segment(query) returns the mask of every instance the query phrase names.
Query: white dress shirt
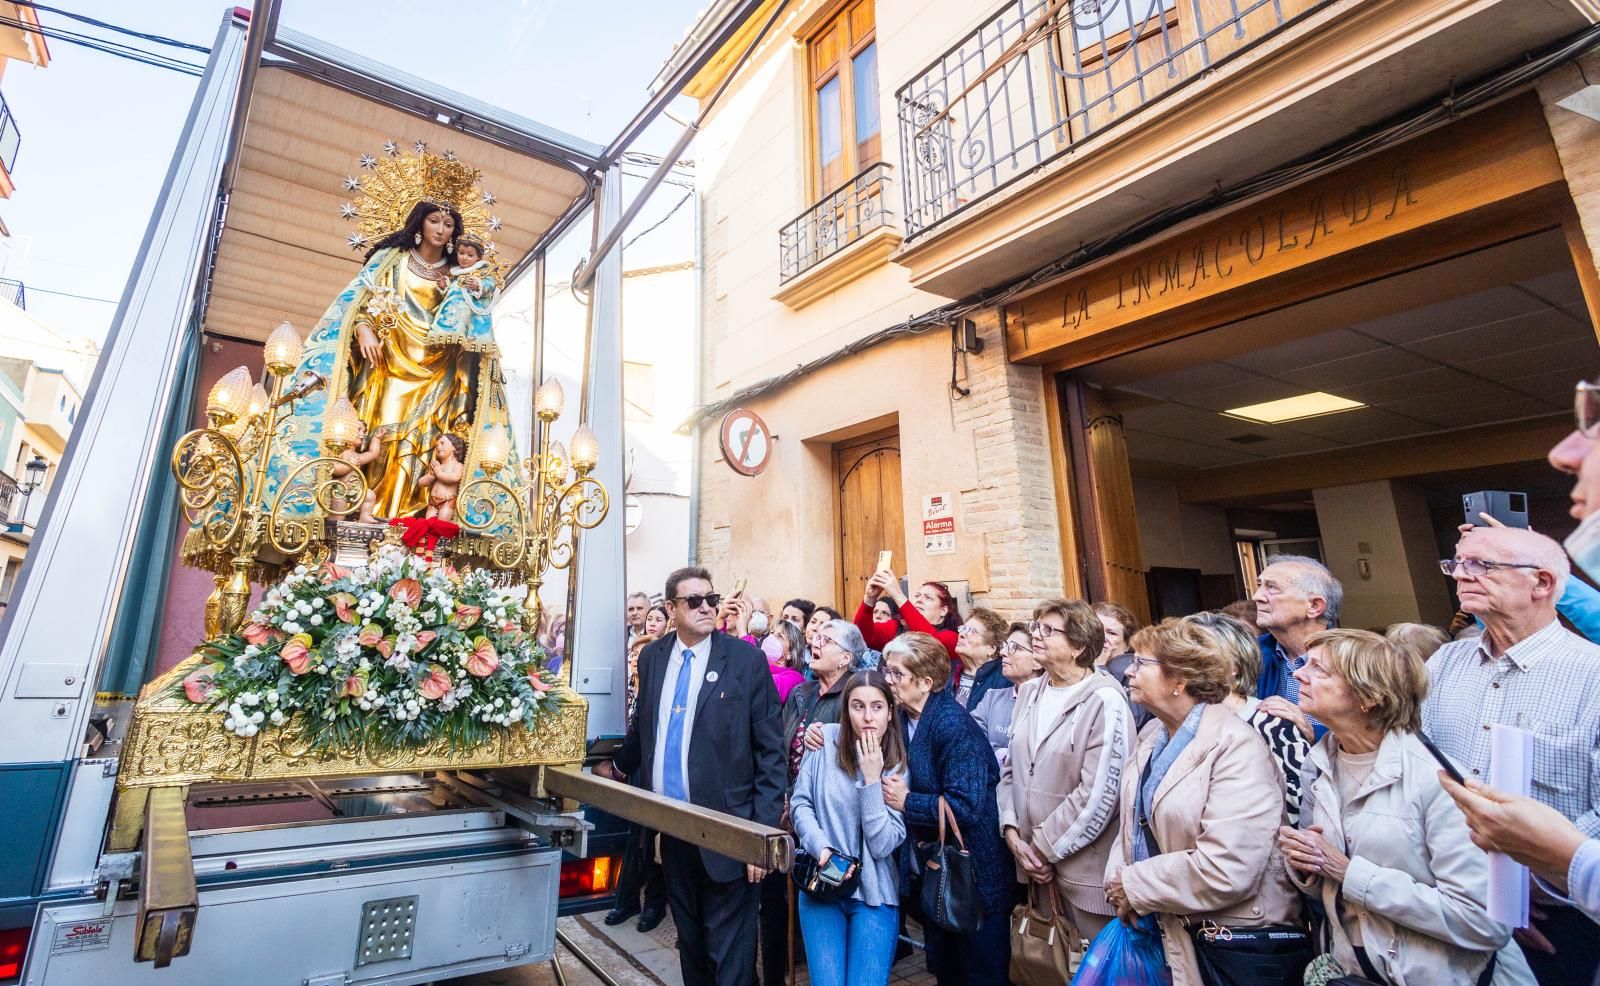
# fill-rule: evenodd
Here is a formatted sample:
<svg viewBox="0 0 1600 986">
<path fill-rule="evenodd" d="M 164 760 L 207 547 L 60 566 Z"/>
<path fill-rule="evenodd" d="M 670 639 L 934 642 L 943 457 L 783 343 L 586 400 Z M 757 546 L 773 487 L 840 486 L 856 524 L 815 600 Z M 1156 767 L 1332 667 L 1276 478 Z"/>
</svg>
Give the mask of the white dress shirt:
<svg viewBox="0 0 1600 986">
<path fill-rule="evenodd" d="M 674 633 L 672 640 L 672 651 L 662 682 L 659 705 L 657 711 L 656 748 L 652 769 L 651 788 L 657 793 L 664 793 L 663 766 L 673 699 L 683 660 L 684 646 Z M 712 640 L 712 635 L 708 635 L 691 649 L 693 656 L 693 668 L 689 679 L 680 753 L 680 767 L 685 791 L 689 790 L 687 764 L 698 694 L 708 666 Z"/>
</svg>

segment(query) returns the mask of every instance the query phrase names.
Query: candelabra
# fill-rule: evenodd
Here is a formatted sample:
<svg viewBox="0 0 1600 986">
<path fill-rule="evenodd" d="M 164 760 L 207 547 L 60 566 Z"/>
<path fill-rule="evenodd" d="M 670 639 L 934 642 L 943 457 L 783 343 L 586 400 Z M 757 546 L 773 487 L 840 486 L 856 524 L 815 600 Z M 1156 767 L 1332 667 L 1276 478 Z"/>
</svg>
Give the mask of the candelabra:
<svg viewBox="0 0 1600 986">
<path fill-rule="evenodd" d="M 598 527 L 609 511 L 609 496 L 603 484 L 589 475 L 598 463 L 600 450 L 597 436 L 587 424 L 580 424 L 571 440 L 570 451 L 550 437 L 551 426 L 561 415 L 566 395 L 558 380 L 550 378 L 539 387 L 535 396 L 535 413 L 540 422 L 538 451 L 523 462 L 530 480 L 526 504 L 518 493 L 497 480 L 482 479 L 466 484 L 460 492 L 461 527 L 490 538 L 489 554 L 496 567 L 519 572 L 529 588 L 525 630 L 537 634 L 544 614 L 539 592 L 550 569 L 569 569 L 575 556 L 580 531 Z M 486 473 L 493 474 L 504 466 L 510 442 L 497 426 L 485 435 L 478 455 Z"/>
<path fill-rule="evenodd" d="M 323 420 L 322 446 L 327 454 L 301 463 L 270 490 L 268 467 L 274 453 L 280 410 L 327 386 L 322 375 L 308 372 L 291 383 L 290 378 L 302 355 L 303 340 L 287 320 L 271 333 L 263 346 L 264 370 L 271 389 L 252 381 L 248 367 L 240 366 L 221 377 L 209 393 L 206 409 L 208 426 L 186 433 L 174 446 L 170 464 L 194 533 L 207 553 L 225 561 L 217 564 L 216 589 L 207 603 L 207 635 L 212 638 L 236 632 L 248 611 L 251 571 L 267 552 L 276 552 L 276 562 L 285 562 L 303 552 L 312 542 L 317 507 L 326 515 L 343 516 L 357 509 L 368 488 L 361 470 L 337 457 L 359 440 L 360 421 L 347 398 L 337 399 Z"/>
</svg>

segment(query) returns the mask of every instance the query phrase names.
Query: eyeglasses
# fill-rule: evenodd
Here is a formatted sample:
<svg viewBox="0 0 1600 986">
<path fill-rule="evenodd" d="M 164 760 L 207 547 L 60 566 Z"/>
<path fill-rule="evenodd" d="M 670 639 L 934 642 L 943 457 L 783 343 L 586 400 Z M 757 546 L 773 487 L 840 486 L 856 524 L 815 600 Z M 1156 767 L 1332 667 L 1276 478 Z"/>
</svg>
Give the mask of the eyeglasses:
<svg viewBox="0 0 1600 986">
<path fill-rule="evenodd" d="M 1509 563 L 1469 558 L 1467 559 L 1441 559 L 1439 563 L 1441 571 L 1448 576 L 1454 577 L 1458 571 L 1469 578 L 1480 578 L 1493 569 L 1511 568 L 1540 569 L 1539 565 L 1526 563 Z"/>
<path fill-rule="evenodd" d="M 814 649 L 818 650 L 822 649 L 825 645 L 831 646 L 842 647 L 840 643 L 832 638 L 824 634 L 818 633 L 815 637 Z"/>
<path fill-rule="evenodd" d="M 1575 385 L 1574 407 L 1577 430 L 1587 437 L 1593 438 L 1600 434 L 1600 382 L 1594 383 L 1581 381 Z"/>
<path fill-rule="evenodd" d="M 1035 620 L 1029 624 L 1029 630 L 1031 635 L 1047 640 L 1054 635 L 1063 635 L 1067 632 L 1064 628 L 1060 628 Z"/>
<path fill-rule="evenodd" d="M 1019 642 L 1007 640 L 1000 646 L 999 651 L 1002 655 L 1011 655 L 1019 653 L 1031 651 L 1031 647 Z"/>
<path fill-rule="evenodd" d="M 962 637 L 979 636 L 984 633 L 983 628 L 967 624 L 963 624 L 957 628 L 957 634 Z"/>
<path fill-rule="evenodd" d="M 691 610 L 698 610 L 704 605 L 714 609 L 718 607 L 722 599 L 720 594 L 712 593 L 710 594 L 696 594 L 678 597 L 674 597 L 676 601 L 684 603 Z"/>
<path fill-rule="evenodd" d="M 902 670 L 891 665 L 884 664 L 879 668 L 885 680 L 891 683 L 901 680 L 904 676 Z"/>
<path fill-rule="evenodd" d="M 1156 658 L 1145 656 L 1135 656 L 1130 663 L 1133 670 L 1148 667 L 1154 668 L 1160 666 L 1160 661 Z"/>
</svg>

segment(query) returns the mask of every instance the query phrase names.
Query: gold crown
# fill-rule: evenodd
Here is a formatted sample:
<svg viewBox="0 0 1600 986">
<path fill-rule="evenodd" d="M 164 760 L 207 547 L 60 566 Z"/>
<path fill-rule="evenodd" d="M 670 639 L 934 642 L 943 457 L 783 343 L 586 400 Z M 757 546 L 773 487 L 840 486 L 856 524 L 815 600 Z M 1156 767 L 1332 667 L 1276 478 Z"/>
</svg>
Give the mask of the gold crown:
<svg viewBox="0 0 1600 986">
<path fill-rule="evenodd" d="M 459 160 L 453 152 L 431 153 L 423 141 L 414 142 L 412 152 L 402 152 L 397 141 L 386 141 L 382 158 L 364 153 L 358 160 L 359 169 L 368 173 L 345 176 L 343 190 L 360 193 L 356 200 L 340 204 L 341 218 L 358 223 L 358 229 L 346 239 L 352 250 L 360 250 L 403 228 L 413 208 L 421 201 L 455 210 L 462 218 L 462 235 L 471 236 L 487 246 L 489 233 L 500 231 L 502 220 L 488 212 L 496 198 L 479 187 L 480 171 Z"/>
</svg>

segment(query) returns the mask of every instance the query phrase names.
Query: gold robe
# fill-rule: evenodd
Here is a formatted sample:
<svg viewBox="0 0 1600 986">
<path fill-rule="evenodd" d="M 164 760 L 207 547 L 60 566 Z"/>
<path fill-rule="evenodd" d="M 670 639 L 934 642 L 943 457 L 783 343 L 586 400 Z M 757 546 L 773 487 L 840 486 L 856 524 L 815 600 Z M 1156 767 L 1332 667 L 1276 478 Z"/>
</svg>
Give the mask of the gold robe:
<svg viewBox="0 0 1600 986">
<path fill-rule="evenodd" d="M 393 328 L 380 335 L 381 357 L 375 364 L 366 363 L 353 339 L 349 356 L 356 363 L 352 390 L 358 412 L 371 434 L 384 427 L 383 453 L 367 466 L 367 478 L 377 495 L 376 514 L 389 519 L 417 514 L 427 506 L 427 491 L 418 485 L 441 433 L 467 428 L 473 393 L 472 366 L 458 346 L 427 346 L 427 339 L 433 318 L 446 292 L 442 286 L 413 272 L 404 258 L 392 268 L 391 283 L 398 293 L 399 306 Z"/>
</svg>

